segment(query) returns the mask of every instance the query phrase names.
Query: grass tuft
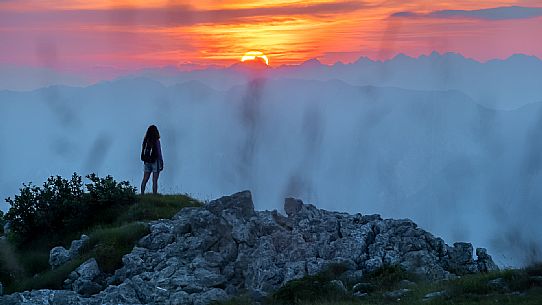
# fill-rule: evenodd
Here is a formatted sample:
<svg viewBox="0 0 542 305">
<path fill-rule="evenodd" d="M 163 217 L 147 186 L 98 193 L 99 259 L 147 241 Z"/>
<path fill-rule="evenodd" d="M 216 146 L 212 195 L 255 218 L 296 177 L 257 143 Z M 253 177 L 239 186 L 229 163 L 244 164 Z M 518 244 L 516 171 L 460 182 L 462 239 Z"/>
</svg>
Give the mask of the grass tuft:
<svg viewBox="0 0 542 305">
<path fill-rule="evenodd" d="M 102 271 L 107 273 L 111 273 L 122 266 L 122 256 L 130 252 L 133 248 L 136 242 L 144 236 L 150 233 L 147 225 L 140 223 L 131 223 L 119 227 L 105 228 L 98 228 L 89 234 L 90 239 L 89 241 L 82 250 L 82 256 L 87 257 L 94 257 Z"/>
<path fill-rule="evenodd" d="M 146 221 L 171 218 L 184 207 L 197 207 L 203 205 L 198 201 L 193 199 L 186 195 L 147 195 L 138 195 L 136 204 L 131 205 L 123 212 L 118 215 L 116 222 L 117 224 L 128 223 L 136 221 Z"/>
</svg>

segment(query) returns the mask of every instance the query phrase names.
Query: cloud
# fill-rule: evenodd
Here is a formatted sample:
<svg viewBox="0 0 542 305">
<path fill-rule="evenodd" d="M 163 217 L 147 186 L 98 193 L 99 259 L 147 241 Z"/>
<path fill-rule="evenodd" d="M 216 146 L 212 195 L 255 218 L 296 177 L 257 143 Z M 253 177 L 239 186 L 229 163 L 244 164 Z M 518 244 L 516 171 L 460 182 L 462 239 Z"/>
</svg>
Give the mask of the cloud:
<svg viewBox="0 0 542 305">
<path fill-rule="evenodd" d="M 510 6 L 508 7 L 500 7 L 475 10 L 439 10 L 424 14 L 407 11 L 392 14 L 391 17 L 406 18 L 467 18 L 487 20 L 504 20 L 525 19 L 538 17 L 542 16 L 542 7 L 532 7 Z"/>
<path fill-rule="evenodd" d="M 122 8 L 103 10 L 90 9 L 70 10 L 40 11 L 14 12 L 0 12 L 0 24 L 18 25 L 21 21 L 37 23 L 48 23 L 69 22 L 88 24 L 133 25 L 158 26 L 175 26 L 190 25 L 202 23 L 224 23 L 235 22 L 241 19 L 247 18 L 307 15 L 314 16 L 350 12 L 370 7 L 361 1 L 341 1 L 304 5 L 302 4 L 248 8 L 209 10 L 200 10 L 190 6 L 175 6 L 155 8 Z"/>
</svg>

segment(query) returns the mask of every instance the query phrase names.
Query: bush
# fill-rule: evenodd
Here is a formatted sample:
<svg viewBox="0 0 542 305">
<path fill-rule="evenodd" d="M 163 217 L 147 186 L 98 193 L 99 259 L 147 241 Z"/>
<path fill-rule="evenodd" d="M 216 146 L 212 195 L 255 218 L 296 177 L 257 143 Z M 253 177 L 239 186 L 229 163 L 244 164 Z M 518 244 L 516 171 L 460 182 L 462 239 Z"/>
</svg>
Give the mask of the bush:
<svg viewBox="0 0 542 305">
<path fill-rule="evenodd" d="M 4 226 L 6 223 L 6 221 L 4 217 L 5 216 L 3 212 L 3 211 L 0 210 L 0 235 L 3 235 L 4 233 Z"/>
<path fill-rule="evenodd" d="M 82 177 L 74 173 L 70 180 L 64 179 L 59 176 L 51 177 L 40 187 L 24 183 L 19 195 L 15 195 L 14 199 L 9 198 L 5 199 L 11 206 L 4 218 L 10 222 L 12 239 L 19 246 L 31 240 L 45 236 L 62 236 L 67 232 L 74 232 L 79 231 L 95 221 L 96 213 L 106 208 L 113 208 L 135 201 L 135 188 L 131 187 L 127 181 L 118 183 L 110 176 L 99 178 L 93 174 L 86 176 L 92 182 L 86 185 L 86 193 L 83 187 Z"/>
<path fill-rule="evenodd" d="M 99 207 L 104 206 L 108 206 L 113 203 L 120 204 L 134 203 L 135 197 L 135 188 L 131 186 L 127 181 L 117 182 L 110 176 L 104 178 L 100 178 L 93 174 L 86 176 L 92 183 L 86 185 L 89 197 L 89 202 L 91 205 Z"/>
</svg>

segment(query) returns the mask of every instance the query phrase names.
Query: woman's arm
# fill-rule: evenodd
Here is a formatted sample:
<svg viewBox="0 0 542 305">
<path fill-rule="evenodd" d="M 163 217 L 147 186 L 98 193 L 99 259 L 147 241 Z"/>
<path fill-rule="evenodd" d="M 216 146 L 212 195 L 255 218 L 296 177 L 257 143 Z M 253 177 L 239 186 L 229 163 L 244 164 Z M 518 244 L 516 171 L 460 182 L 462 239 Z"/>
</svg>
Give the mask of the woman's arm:
<svg viewBox="0 0 542 305">
<path fill-rule="evenodd" d="M 158 162 L 159 170 L 163 170 L 163 159 L 161 147 L 160 141 L 158 138 L 157 143 Z"/>
</svg>

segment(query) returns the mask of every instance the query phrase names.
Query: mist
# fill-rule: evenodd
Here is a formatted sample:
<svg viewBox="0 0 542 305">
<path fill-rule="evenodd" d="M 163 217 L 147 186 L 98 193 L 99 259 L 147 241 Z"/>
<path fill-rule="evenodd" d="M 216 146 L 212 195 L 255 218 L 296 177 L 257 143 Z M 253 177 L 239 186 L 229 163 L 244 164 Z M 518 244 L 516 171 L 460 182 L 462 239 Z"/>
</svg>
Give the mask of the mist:
<svg viewBox="0 0 542 305">
<path fill-rule="evenodd" d="M 147 127 L 153 123 L 160 129 L 165 168 L 160 177 L 159 193 L 187 193 L 201 200 L 207 200 L 247 189 L 252 191 L 256 209 L 282 210 L 283 197 L 296 197 L 324 209 L 366 214 L 378 214 L 391 218 L 410 218 L 427 230 L 449 242 L 468 241 L 479 247 L 486 247 L 501 266 L 518 266 L 542 259 L 541 213 L 542 153 L 542 95 L 538 96 L 536 82 L 523 94 L 512 87 L 498 89 L 518 97 L 507 104 L 504 98 L 493 104 L 482 97 L 493 96 L 488 83 L 481 84 L 479 95 L 472 94 L 472 84 L 463 86 L 452 78 L 461 79 L 460 73 L 446 80 L 456 88 L 430 88 L 423 76 L 417 82 L 396 67 L 374 75 L 375 79 L 354 80 L 336 66 L 330 79 L 304 78 L 304 75 L 324 75 L 313 72 L 315 67 L 300 66 L 256 75 L 234 68 L 204 71 L 216 75 L 205 79 L 221 79 L 230 73 L 232 82 L 218 87 L 207 84 L 190 72 L 181 72 L 173 77 L 159 77 L 155 74 L 135 75 L 84 87 L 51 86 L 30 91 L 0 91 L 0 136 L 3 140 L 0 152 L 0 194 L 2 198 L 16 195 L 23 182 L 40 184 L 51 175 L 69 176 L 73 173 L 107 175 L 139 187 L 144 166 L 139 158 L 142 140 Z M 512 63 L 508 62 L 498 70 L 501 76 Z M 8 206 L 3 202 L 0 209 L 7 210 Z M 442 74 L 438 68 L 431 73 Z M 382 86 L 368 85 L 379 82 Z"/>
</svg>

